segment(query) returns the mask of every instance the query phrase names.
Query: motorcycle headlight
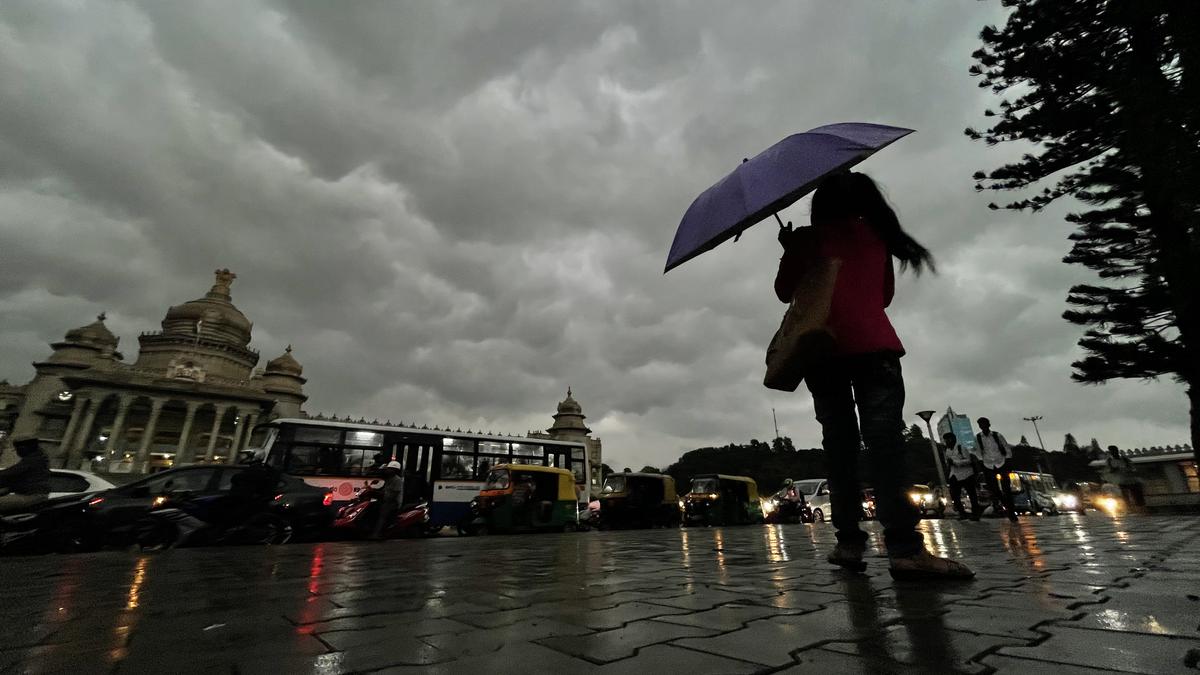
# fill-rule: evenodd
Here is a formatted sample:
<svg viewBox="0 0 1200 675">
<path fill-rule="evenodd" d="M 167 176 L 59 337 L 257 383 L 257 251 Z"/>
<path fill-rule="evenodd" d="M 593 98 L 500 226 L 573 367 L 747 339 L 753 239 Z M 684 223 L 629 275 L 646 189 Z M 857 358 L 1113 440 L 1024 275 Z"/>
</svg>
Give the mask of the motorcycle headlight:
<svg viewBox="0 0 1200 675">
<path fill-rule="evenodd" d="M 869 509 L 870 507 L 868 502 L 864 501 L 862 503 L 862 508 L 865 509 Z"/>
</svg>

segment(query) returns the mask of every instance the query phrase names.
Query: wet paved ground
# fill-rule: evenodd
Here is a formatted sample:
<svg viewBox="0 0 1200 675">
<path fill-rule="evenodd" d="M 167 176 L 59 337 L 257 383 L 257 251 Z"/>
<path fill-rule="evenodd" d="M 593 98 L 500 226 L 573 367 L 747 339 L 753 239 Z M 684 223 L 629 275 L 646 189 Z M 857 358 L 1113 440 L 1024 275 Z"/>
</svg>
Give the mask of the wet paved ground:
<svg viewBox="0 0 1200 675">
<path fill-rule="evenodd" d="M 937 588 L 891 582 L 884 557 L 873 557 L 867 576 L 849 575 L 829 568 L 822 559 L 833 538 L 827 524 L 463 538 L 369 543 L 300 544 L 282 547 L 177 550 L 151 556 L 126 552 L 0 560 L 0 672 L 140 672 L 333 673 L 384 670 L 400 673 L 546 673 L 960 672 L 1081 673 L 1100 669 L 1144 673 L 1195 673 L 1200 655 L 1200 527 L 1195 516 L 1111 518 L 1093 515 L 973 523 L 925 522 L 929 545 L 968 561 L 979 573 L 976 581 Z"/>
</svg>

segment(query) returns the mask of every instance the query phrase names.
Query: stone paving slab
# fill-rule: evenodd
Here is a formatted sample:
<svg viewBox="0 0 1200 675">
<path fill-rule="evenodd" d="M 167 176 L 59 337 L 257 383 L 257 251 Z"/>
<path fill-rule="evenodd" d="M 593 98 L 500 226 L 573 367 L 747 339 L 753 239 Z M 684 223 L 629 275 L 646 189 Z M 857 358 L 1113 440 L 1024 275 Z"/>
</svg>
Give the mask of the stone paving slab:
<svg viewBox="0 0 1200 675">
<path fill-rule="evenodd" d="M 934 586 L 891 581 L 877 523 L 865 524 L 870 536 L 869 571 L 862 576 L 829 567 L 822 558 L 835 539 L 828 524 L 463 538 L 179 550 L 150 555 L 118 550 L 88 555 L 0 558 L 0 673 L 362 673 L 748 673 L 821 671 L 842 673 L 1003 672 L 1069 674 L 1088 672 L 1196 673 L 1200 649 L 1200 534 L 1194 516 L 1110 518 L 1093 514 L 1007 521 L 925 521 L 920 525 L 931 550 L 961 558 L 979 572 L 972 582 Z"/>
</svg>

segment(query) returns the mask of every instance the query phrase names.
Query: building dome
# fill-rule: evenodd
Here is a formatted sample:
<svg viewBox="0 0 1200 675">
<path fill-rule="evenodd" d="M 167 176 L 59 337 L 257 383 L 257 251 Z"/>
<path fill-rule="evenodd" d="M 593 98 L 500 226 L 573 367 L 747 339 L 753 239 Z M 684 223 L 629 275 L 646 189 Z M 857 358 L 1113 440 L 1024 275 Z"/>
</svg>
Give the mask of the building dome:
<svg viewBox="0 0 1200 675">
<path fill-rule="evenodd" d="M 264 375 L 274 375 L 278 374 L 285 375 L 300 376 L 304 370 L 299 363 L 292 355 L 292 347 L 289 343 L 284 354 L 276 358 L 269 361 L 266 365 Z"/>
<path fill-rule="evenodd" d="M 215 272 L 216 282 L 204 297 L 171 307 L 162 322 L 162 335 L 167 336 L 183 336 L 208 340 L 245 348 L 250 343 L 252 324 L 231 302 L 230 287 L 236 276 L 226 268 Z"/>
<path fill-rule="evenodd" d="M 592 431 L 583 423 L 586 418 L 579 403 L 573 398 L 572 391 L 568 388 L 567 397 L 558 404 L 557 412 L 553 417 L 555 422 L 547 431 L 553 438 L 560 439 L 575 440 L 584 437 Z"/>
<path fill-rule="evenodd" d="M 65 336 L 65 341 L 69 343 L 80 343 L 90 345 L 111 347 L 115 348 L 119 340 L 104 324 L 107 315 L 101 313 L 93 323 L 77 328 L 68 331 Z"/>
<path fill-rule="evenodd" d="M 573 397 L 571 389 L 569 386 L 566 398 L 558 404 L 557 411 L 559 414 L 582 415 L 582 410 L 581 406 Z"/>
</svg>

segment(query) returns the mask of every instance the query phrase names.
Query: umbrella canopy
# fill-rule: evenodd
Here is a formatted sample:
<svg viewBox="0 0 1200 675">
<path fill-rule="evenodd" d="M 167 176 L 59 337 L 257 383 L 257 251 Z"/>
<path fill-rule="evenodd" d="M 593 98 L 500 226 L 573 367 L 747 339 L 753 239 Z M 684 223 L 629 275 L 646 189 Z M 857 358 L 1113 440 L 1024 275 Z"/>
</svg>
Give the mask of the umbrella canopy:
<svg viewBox="0 0 1200 675">
<path fill-rule="evenodd" d="M 699 195 L 685 213 L 677 229 L 664 272 L 668 271 L 731 238 L 775 212 L 792 204 L 817 187 L 821 179 L 832 173 L 848 169 L 895 141 L 914 131 L 910 129 L 867 123 L 840 123 L 820 127 L 789 136 L 740 165 L 736 169 Z"/>
</svg>

